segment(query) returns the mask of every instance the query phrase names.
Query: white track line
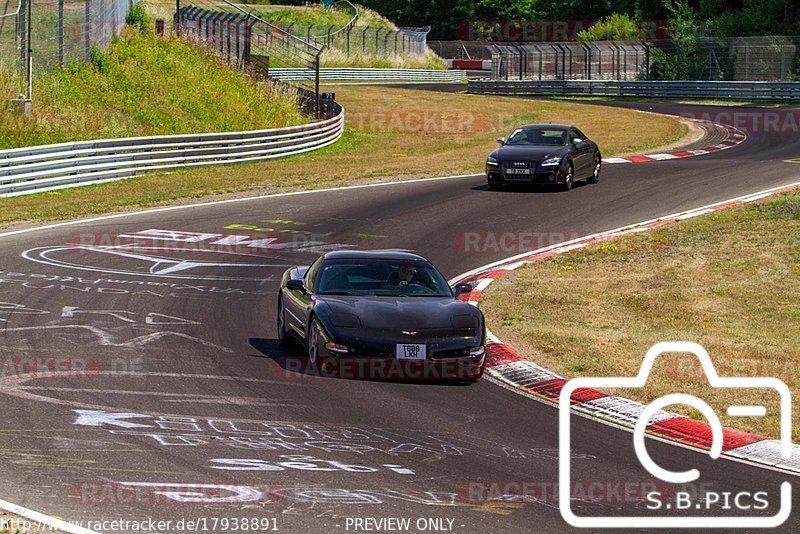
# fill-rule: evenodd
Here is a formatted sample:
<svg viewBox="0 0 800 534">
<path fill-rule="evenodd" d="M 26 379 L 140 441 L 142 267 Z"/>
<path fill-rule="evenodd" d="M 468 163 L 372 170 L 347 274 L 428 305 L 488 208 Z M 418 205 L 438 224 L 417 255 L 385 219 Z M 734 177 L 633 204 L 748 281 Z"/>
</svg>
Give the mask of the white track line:
<svg viewBox="0 0 800 534">
<path fill-rule="evenodd" d="M 42 527 L 47 527 L 47 529 L 55 531 L 61 531 L 70 534 L 101 534 L 96 532 L 44 514 L 25 508 L 0 499 L 0 508 L 29 520 L 35 524 L 33 532 L 43 532 Z"/>
</svg>

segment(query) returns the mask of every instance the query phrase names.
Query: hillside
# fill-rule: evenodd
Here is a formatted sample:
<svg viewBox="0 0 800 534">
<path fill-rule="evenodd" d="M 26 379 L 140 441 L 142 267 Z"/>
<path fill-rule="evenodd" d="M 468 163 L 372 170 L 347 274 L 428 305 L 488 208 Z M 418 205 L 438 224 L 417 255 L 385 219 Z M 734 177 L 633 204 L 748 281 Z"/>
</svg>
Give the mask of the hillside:
<svg viewBox="0 0 800 534">
<path fill-rule="evenodd" d="M 279 92 L 228 67 L 214 55 L 174 38 L 159 38 L 151 34 L 140 35 L 128 30 L 104 53 L 95 53 L 91 64 L 75 65 L 50 72 L 39 72 L 34 79 L 34 117 L 29 121 L 0 106 L 0 148 L 5 148 L 85 139 L 198 132 L 248 130 L 286 126 L 304 122 L 293 95 L 284 90 Z M 5 94 L 16 94 L 13 70 L 0 71 L 0 90 Z"/>
</svg>

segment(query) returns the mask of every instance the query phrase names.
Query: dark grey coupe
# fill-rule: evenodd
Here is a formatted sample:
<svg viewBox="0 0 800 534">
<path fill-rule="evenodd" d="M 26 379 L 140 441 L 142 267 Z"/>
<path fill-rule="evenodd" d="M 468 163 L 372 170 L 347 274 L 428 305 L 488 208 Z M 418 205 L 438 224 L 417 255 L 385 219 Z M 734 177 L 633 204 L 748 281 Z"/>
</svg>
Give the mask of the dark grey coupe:
<svg viewBox="0 0 800 534">
<path fill-rule="evenodd" d="M 321 256 L 312 265 L 289 269 L 284 275 L 278 297 L 277 326 L 279 341 L 287 341 L 290 334 L 305 345 L 312 366 L 325 373 L 382 379 L 450 379 L 472 381 L 480 379 L 483 373 L 486 350 L 486 332 L 483 315 L 478 308 L 460 300 L 458 295 L 473 290 L 467 283 L 451 288 L 441 273 L 423 257 L 404 251 L 335 251 Z"/>
<path fill-rule="evenodd" d="M 590 183 L 597 183 L 600 176 L 602 158 L 598 145 L 587 137 L 583 132 L 573 126 L 548 124 L 533 124 L 519 127 L 507 139 L 503 138 L 498 139 L 502 146 L 490 154 L 486 163 L 486 174 L 489 187 L 493 190 L 498 190 L 505 184 L 543 184 L 556 185 L 565 190 L 570 190 L 576 180 L 584 179 Z"/>
</svg>

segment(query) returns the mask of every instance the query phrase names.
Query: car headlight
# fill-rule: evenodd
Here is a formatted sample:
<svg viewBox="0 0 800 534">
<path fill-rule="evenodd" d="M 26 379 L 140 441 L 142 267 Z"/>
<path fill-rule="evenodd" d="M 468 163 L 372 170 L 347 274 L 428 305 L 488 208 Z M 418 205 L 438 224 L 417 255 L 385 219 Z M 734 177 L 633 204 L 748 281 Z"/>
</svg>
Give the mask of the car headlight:
<svg viewBox="0 0 800 534">
<path fill-rule="evenodd" d="M 486 162 L 488 166 L 498 166 L 499 164 L 496 158 L 490 157 L 488 157 Z"/>
<path fill-rule="evenodd" d="M 552 166 L 556 166 L 560 164 L 562 158 L 560 157 L 552 157 L 545 159 L 541 164 L 541 166 L 545 167 Z"/>
</svg>

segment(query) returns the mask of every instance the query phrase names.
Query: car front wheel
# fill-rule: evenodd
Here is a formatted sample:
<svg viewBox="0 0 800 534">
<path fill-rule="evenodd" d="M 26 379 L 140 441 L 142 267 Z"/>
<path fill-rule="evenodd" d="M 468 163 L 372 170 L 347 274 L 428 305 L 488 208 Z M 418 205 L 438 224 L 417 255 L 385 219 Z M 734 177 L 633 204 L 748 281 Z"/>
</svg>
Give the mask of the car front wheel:
<svg viewBox="0 0 800 534">
<path fill-rule="evenodd" d="M 315 318 L 310 321 L 306 337 L 306 346 L 311 366 L 316 366 L 320 360 L 319 355 L 319 346 L 321 338 L 320 329 L 321 328 L 319 323 Z"/>
<path fill-rule="evenodd" d="M 502 189 L 502 183 L 494 182 L 488 182 L 489 189 L 493 191 L 498 191 Z"/>
<path fill-rule="evenodd" d="M 574 184 L 574 169 L 572 163 L 569 163 L 565 172 L 563 183 L 561 187 L 565 191 L 571 190 Z"/>
<path fill-rule="evenodd" d="M 594 160 L 592 171 L 592 174 L 587 180 L 588 183 L 594 184 L 598 183 L 600 175 L 601 169 L 601 158 L 600 154 L 596 154 Z"/>
</svg>

